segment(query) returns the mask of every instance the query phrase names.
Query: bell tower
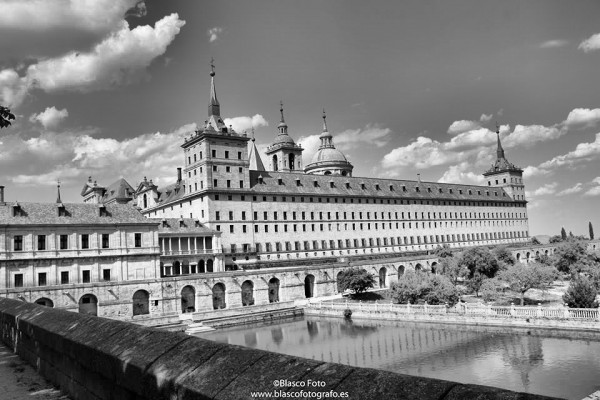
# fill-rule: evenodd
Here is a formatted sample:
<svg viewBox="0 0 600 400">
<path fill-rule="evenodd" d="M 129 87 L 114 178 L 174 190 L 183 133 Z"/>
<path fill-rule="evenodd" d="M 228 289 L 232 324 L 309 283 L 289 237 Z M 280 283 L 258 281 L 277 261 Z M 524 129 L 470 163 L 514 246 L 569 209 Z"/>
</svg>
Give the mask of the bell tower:
<svg viewBox="0 0 600 400">
<path fill-rule="evenodd" d="M 499 127 L 498 125 L 496 130 L 497 138 L 497 157 L 495 162 L 490 169 L 483 173 L 484 176 L 489 187 L 502 187 L 508 195 L 514 200 L 525 201 L 525 189 L 522 176 L 523 174 L 523 170 L 511 163 L 506 159 L 504 150 L 501 143 L 500 136 Z"/>
<path fill-rule="evenodd" d="M 288 134 L 288 126 L 284 120 L 283 107 L 283 103 L 280 101 L 280 107 L 281 119 L 278 128 L 278 133 L 273 143 L 267 148 L 266 153 L 271 171 L 298 172 L 303 172 L 302 161 L 302 156 L 303 148 L 295 143 L 293 139 Z"/>
</svg>

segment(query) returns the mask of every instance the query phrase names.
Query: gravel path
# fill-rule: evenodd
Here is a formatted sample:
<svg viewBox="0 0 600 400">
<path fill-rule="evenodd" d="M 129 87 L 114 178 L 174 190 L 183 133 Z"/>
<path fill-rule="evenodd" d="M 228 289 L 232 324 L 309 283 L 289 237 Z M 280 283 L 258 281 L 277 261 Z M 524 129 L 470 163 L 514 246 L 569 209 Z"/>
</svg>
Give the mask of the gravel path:
<svg viewBox="0 0 600 400">
<path fill-rule="evenodd" d="M 0 398 L 4 400 L 59 400 L 57 399 L 66 400 L 70 398 L 63 394 L 49 382 L 42 377 L 28 364 L 22 360 L 8 348 L 4 344 L 0 343 Z"/>
</svg>

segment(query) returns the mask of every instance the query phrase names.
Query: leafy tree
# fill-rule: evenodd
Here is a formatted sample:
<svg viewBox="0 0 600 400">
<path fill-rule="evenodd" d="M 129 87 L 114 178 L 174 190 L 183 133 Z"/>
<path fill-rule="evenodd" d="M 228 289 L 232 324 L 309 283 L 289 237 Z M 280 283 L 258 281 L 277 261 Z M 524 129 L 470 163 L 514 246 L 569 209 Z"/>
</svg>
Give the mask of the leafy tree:
<svg viewBox="0 0 600 400">
<path fill-rule="evenodd" d="M 569 231 L 569 239 L 571 239 L 575 238 L 575 237 L 572 232 L 573 231 Z"/>
<path fill-rule="evenodd" d="M 594 232 L 593 227 L 591 221 L 590 221 L 588 226 L 589 230 L 589 234 L 590 240 L 594 240 Z"/>
<path fill-rule="evenodd" d="M 519 265 L 514 265 L 503 271 L 498 274 L 498 279 L 499 279 L 507 283 L 511 289 L 520 293 L 521 297 L 521 305 L 524 305 L 524 296 L 527 291 L 534 288 L 544 289 L 556 279 L 558 274 L 556 269 L 554 267 L 534 262 L 534 263 Z"/>
<path fill-rule="evenodd" d="M 550 236 L 549 243 L 558 243 L 563 241 L 562 237 L 559 235 L 555 235 L 551 237 Z"/>
<path fill-rule="evenodd" d="M 439 258 L 441 259 L 445 258 L 452 257 L 454 256 L 453 252 L 448 245 L 444 244 L 443 246 L 436 249 L 434 254 Z"/>
<path fill-rule="evenodd" d="M 512 252 L 505 246 L 497 246 L 493 251 L 494 256 L 495 256 L 498 261 L 505 264 L 506 265 L 514 265 L 516 264 L 516 260 L 512 254 Z"/>
<path fill-rule="evenodd" d="M 13 115 L 8 108 L 3 106 L 0 106 L 0 128 L 5 128 L 11 125 L 10 121 L 15 119 L 14 113 Z"/>
<path fill-rule="evenodd" d="M 568 241 L 557 245 L 554 255 L 555 261 L 555 266 L 560 272 L 567 273 L 571 273 L 571 266 L 581 260 L 587 257 L 587 249 L 585 244 L 581 241 Z"/>
<path fill-rule="evenodd" d="M 468 276 L 468 269 L 464 266 L 459 265 L 458 259 L 454 257 L 448 257 L 440 259 L 440 270 L 443 276 L 447 276 L 454 285 L 458 284 L 458 279 L 464 277 Z"/>
<path fill-rule="evenodd" d="M 499 291 L 501 288 L 501 283 L 495 278 L 491 279 L 485 279 L 482 283 L 480 289 L 482 298 L 487 302 L 493 301 L 499 298 Z"/>
<path fill-rule="evenodd" d="M 542 243 L 537 239 L 538 238 L 534 236 L 533 238 L 532 236 L 531 243 L 534 245 L 539 245 Z"/>
<path fill-rule="evenodd" d="M 561 238 L 563 241 L 567 240 L 567 235 L 566 231 L 563 226 L 561 229 Z"/>
<path fill-rule="evenodd" d="M 571 282 L 567 291 L 563 297 L 563 301 L 571 308 L 598 308 L 598 303 L 596 300 L 597 290 L 593 283 L 584 276 L 578 274 Z"/>
<path fill-rule="evenodd" d="M 447 277 L 442 275 L 433 275 L 421 272 L 408 271 L 397 282 L 393 284 L 391 290 L 393 299 L 398 303 L 417 303 L 421 301 L 425 301 L 429 304 L 441 304 L 448 303 L 453 306 L 459 299 L 459 293 L 457 289 Z"/>
<path fill-rule="evenodd" d="M 341 272 L 338 277 L 338 283 L 341 291 L 349 290 L 355 294 L 358 294 L 364 292 L 368 289 L 374 287 L 375 279 L 372 274 L 371 274 L 364 269 L 357 267 L 346 269 Z"/>
<path fill-rule="evenodd" d="M 464 267 L 468 270 L 468 279 L 467 286 L 479 296 L 479 290 L 484 279 L 494 277 L 500 268 L 500 265 L 492 253 L 486 247 L 475 247 L 467 250 L 463 252 L 459 260 L 459 266 Z"/>
<path fill-rule="evenodd" d="M 548 255 L 541 253 L 541 254 L 535 256 L 535 261 L 541 264 L 548 265 L 552 265 L 552 260 Z"/>
</svg>

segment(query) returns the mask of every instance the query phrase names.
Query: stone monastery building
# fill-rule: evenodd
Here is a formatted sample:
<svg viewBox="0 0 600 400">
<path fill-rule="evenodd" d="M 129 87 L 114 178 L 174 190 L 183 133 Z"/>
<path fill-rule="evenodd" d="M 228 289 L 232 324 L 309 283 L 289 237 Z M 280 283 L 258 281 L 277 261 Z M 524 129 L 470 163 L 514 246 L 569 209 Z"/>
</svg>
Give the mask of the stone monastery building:
<svg viewBox="0 0 600 400">
<path fill-rule="evenodd" d="M 214 65 L 210 71 L 211 85 L 208 118 L 202 127 L 185 138 L 182 144 L 184 167 L 179 169 L 176 183 L 160 188 L 145 179 L 135 190 L 134 201 L 147 218 L 190 218 L 220 234 L 225 269 L 233 270 L 254 264 L 332 257 L 399 253 L 433 249 L 445 245 L 459 247 L 528 241 L 528 220 L 522 171 L 507 160 L 498 135 L 497 159 L 490 169 L 484 172 L 487 185 L 481 186 L 389 179 L 354 177 L 352 165 L 334 145 L 334 139 L 328 128 L 324 111 L 320 147 L 308 165 L 302 166 L 302 149 L 289 134 L 281 106 L 281 119 L 274 141 L 267 149 L 268 163 L 263 163 L 253 139 L 224 124 L 215 89 Z M 162 250 L 179 251 L 178 244 L 170 243 L 171 248 Z M 106 193 L 97 193 L 98 199 Z"/>
</svg>

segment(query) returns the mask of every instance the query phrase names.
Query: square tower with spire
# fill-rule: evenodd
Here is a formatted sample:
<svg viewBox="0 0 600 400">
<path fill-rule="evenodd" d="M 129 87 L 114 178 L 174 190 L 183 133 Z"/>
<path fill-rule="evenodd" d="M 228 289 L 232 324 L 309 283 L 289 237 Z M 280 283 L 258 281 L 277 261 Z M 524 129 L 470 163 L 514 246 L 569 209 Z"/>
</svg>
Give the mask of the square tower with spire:
<svg viewBox="0 0 600 400">
<path fill-rule="evenodd" d="M 497 157 L 495 162 L 490 169 L 483 173 L 489 187 L 502 187 L 508 195 L 514 200 L 521 201 L 525 201 L 525 187 L 523 183 L 523 170 L 511 163 L 506 159 L 504 150 L 501 144 L 499 128 L 498 125 L 496 130 L 497 138 Z"/>
<path fill-rule="evenodd" d="M 280 102 L 280 107 L 281 119 L 278 128 L 278 133 L 273 143 L 267 148 L 266 152 L 269 162 L 270 170 L 274 171 L 295 172 L 303 172 L 302 163 L 302 153 L 304 149 L 293 140 L 291 136 L 288 135 L 288 126 L 284 120 L 283 107 L 283 102 Z"/>
</svg>

